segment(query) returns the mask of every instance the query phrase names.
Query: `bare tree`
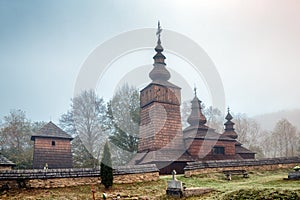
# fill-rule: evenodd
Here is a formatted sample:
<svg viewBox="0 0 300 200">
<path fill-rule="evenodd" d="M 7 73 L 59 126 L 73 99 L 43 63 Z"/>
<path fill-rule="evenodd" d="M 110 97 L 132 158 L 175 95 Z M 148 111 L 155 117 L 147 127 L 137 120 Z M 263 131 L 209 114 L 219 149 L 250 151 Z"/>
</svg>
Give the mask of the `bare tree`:
<svg viewBox="0 0 300 200">
<path fill-rule="evenodd" d="M 206 117 L 207 121 L 207 125 L 212 128 L 216 130 L 218 132 L 222 133 L 224 130 L 223 124 L 224 122 L 224 117 L 222 113 L 218 108 L 214 108 L 211 106 L 210 106 L 206 108 L 204 104 L 202 105 L 203 109 L 203 113 Z"/>
<path fill-rule="evenodd" d="M 299 154 L 299 149 L 300 151 L 299 144 L 299 131 L 297 131 L 296 127 L 292 125 L 289 121 L 285 119 L 280 119 L 276 124 L 273 130 L 274 131 L 268 132 L 264 131 L 263 136 L 264 137 L 262 145 L 264 153 L 267 157 L 281 157 L 286 156 L 284 157 L 300 155 Z"/>
<path fill-rule="evenodd" d="M 234 120 L 233 120 L 235 124 L 235 129 L 238 135 L 238 139 L 241 143 L 246 144 L 250 143 L 249 142 L 249 138 L 248 133 L 250 128 L 250 124 L 248 120 L 248 117 L 244 114 L 239 113 L 235 115 L 234 116 Z"/>
<path fill-rule="evenodd" d="M 84 91 L 77 96 L 71 100 L 71 109 L 65 114 L 61 116 L 60 123 L 61 127 L 65 130 L 72 133 L 73 137 L 80 137 L 75 140 L 80 144 L 84 145 L 84 147 L 93 157 L 99 161 L 101 157 L 102 150 L 105 142 L 108 136 L 104 131 L 105 113 L 105 104 L 102 98 L 99 98 L 93 90 Z M 73 153 L 80 153 L 73 148 Z M 78 149 L 83 149 L 83 147 L 78 147 Z M 72 147 L 77 148 L 73 144 Z M 91 163 L 95 163 L 93 160 Z M 77 140 L 80 139 L 80 141 Z"/>
<path fill-rule="evenodd" d="M 263 142 L 262 132 L 260 126 L 254 119 L 250 118 L 245 114 L 239 114 L 241 113 L 234 115 L 234 119 L 233 120 L 235 124 L 235 129 L 238 135 L 238 140 L 247 147 L 254 152 L 256 152 L 258 158 L 259 157 L 264 157 L 262 146 Z"/>
<path fill-rule="evenodd" d="M 296 156 L 297 144 L 299 136 L 298 134 L 297 136 L 297 131 L 296 127 L 291 124 L 287 119 L 281 119 L 281 120 L 277 122 L 272 133 L 271 137 L 275 139 L 274 144 L 276 148 L 275 151 L 275 156 Z"/>
<path fill-rule="evenodd" d="M 235 115 L 233 120 L 235 123 L 235 128 L 238 134 L 238 138 L 240 142 L 241 142 L 247 146 L 258 144 L 260 135 L 260 127 L 258 123 L 253 119 L 249 118 L 246 114 L 242 114 L 238 113 L 240 114 Z"/>
<path fill-rule="evenodd" d="M 261 138 L 261 142 L 258 144 L 261 144 L 262 149 L 264 156 L 268 158 L 275 157 L 276 157 L 276 147 L 277 143 L 274 137 L 272 137 L 272 132 L 270 131 L 262 131 Z"/>
<path fill-rule="evenodd" d="M 1 153 L 7 157 L 11 160 L 17 164 L 16 168 L 31 168 L 32 164 L 33 149 L 30 141 L 30 137 L 32 133 L 31 129 L 31 125 L 30 121 L 26 117 L 25 112 L 21 110 L 12 110 L 8 115 L 4 117 L 4 123 L 2 124 L 2 128 L 0 133 L 1 143 Z"/>
</svg>

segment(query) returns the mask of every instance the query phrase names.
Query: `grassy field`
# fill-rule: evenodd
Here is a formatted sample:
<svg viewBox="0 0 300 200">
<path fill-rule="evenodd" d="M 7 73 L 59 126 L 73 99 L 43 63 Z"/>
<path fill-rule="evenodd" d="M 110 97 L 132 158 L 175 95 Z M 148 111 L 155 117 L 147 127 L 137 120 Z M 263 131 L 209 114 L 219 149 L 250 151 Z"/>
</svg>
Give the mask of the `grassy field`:
<svg viewBox="0 0 300 200">
<path fill-rule="evenodd" d="M 199 197 L 181 198 L 190 200 L 195 199 L 300 199 L 300 181 L 287 181 L 282 179 L 287 177 L 288 170 L 278 170 L 276 171 L 261 171 L 249 172 L 249 178 L 243 178 L 240 176 L 232 176 L 232 181 L 227 181 L 222 173 L 205 174 L 186 178 L 181 175 L 177 176 L 177 179 L 182 181 L 187 188 L 192 187 L 207 187 L 215 190 L 212 192 Z M 171 199 L 177 199 L 168 197 L 164 194 L 167 187 L 167 180 L 171 180 L 171 176 L 161 176 L 159 181 L 143 183 L 127 184 L 115 184 L 111 189 L 106 191 L 110 199 L 115 198 L 117 194 L 121 194 L 122 199 L 148 199 Z M 16 190 L 1 194 L 0 199 L 43 199 L 48 200 L 57 199 L 61 200 L 74 199 L 92 199 L 91 186 L 83 186 L 79 187 L 74 187 L 51 189 L 38 189 Z M 94 185 L 96 199 L 102 199 L 102 193 L 105 191 L 103 185 Z"/>
<path fill-rule="evenodd" d="M 215 189 L 216 191 L 206 195 L 201 198 L 204 199 L 235 199 L 234 196 L 237 192 L 248 194 L 249 193 L 254 193 L 253 196 L 262 197 L 268 198 L 266 195 L 274 193 L 286 193 L 295 192 L 300 198 L 300 181 L 288 181 L 283 179 L 287 177 L 288 170 L 279 170 L 275 171 L 257 171 L 249 173 L 249 178 L 242 178 L 242 176 L 232 176 L 232 180 L 230 181 L 225 180 L 224 175 L 220 173 L 207 174 L 195 176 L 190 178 L 178 177 L 178 179 L 184 182 L 187 187 L 207 187 Z M 248 198 L 243 198 L 246 199 L 252 198 L 249 195 Z M 188 198 L 191 199 L 200 199 L 198 198 Z"/>
</svg>

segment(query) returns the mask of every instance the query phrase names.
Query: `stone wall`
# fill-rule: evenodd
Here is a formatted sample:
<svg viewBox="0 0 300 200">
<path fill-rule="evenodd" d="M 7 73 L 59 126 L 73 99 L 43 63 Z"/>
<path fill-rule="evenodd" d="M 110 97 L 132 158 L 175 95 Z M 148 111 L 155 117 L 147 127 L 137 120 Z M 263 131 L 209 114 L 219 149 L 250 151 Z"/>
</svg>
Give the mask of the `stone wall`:
<svg viewBox="0 0 300 200">
<path fill-rule="evenodd" d="M 85 185 L 101 183 L 100 174 L 100 170 L 96 169 L 85 168 L 79 169 L 73 168 L 75 169 L 66 169 L 30 170 L 18 170 L 0 171 L 0 187 L 7 185 L 11 188 L 20 188 L 24 187 L 31 188 L 51 188 L 73 186 Z M 119 167 L 114 170 L 114 183 L 128 183 L 149 181 L 153 181 L 158 180 L 159 176 L 159 172 L 158 168 L 154 165 L 140 165 L 136 166 Z"/>
<path fill-rule="evenodd" d="M 2 171 L 11 170 L 12 168 L 12 166 L 0 166 L 0 171 Z"/>
<path fill-rule="evenodd" d="M 114 178 L 114 183 L 118 183 L 120 184 L 127 183 L 144 182 L 153 181 L 157 181 L 159 178 L 159 172 L 151 172 L 147 173 L 131 174 L 118 175 L 115 175 Z"/>
<path fill-rule="evenodd" d="M 100 177 L 81 177 L 79 178 L 61 178 L 41 179 L 32 179 L 24 181 L 24 187 L 33 188 L 54 188 L 63 187 L 74 186 L 87 185 L 100 183 Z M 20 187 L 19 185 L 15 185 L 16 187 Z"/>
<path fill-rule="evenodd" d="M 287 158 L 282 158 L 260 159 L 235 160 L 227 160 L 209 161 L 195 162 L 187 163 L 187 165 L 184 169 L 184 173 L 185 177 L 189 177 L 193 175 L 208 173 L 217 172 L 221 172 L 224 170 L 264 170 L 287 169 L 292 169 L 295 165 L 299 165 L 300 163 L 300 157 L 293 157 Z"/>
</svg>

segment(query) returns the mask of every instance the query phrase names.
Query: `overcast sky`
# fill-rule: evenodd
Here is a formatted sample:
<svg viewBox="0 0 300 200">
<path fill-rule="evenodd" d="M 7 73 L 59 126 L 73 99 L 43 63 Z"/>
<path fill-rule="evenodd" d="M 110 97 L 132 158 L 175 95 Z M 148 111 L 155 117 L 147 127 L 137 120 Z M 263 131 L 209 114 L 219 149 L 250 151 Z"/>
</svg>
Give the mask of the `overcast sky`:
<svg viewBox="0 0 300 200">
<path fill-rule="evenodd" d="M 156 28 L 159 19 L 163 28 L 183 34 L 200 45 L 214 63 L 220 75 L 224 88 L 226 104 L 235 112 L 245 113 L 251 116 L 286 109 L 300 108 L 300 94 L 299 90 L 300 82 L 300 0 L 253 0 L 249 1 L 241 0 L 216 1 L 210 0 L 205 1 L 197 0 L 153 0 L 149 1 L 133 0 L 83 0 L 79 1 L 73 0 L 0 0 L 0 87 L 1 95 L 0 112 L 1 116 L 7 115 L 11 109 L 21 109 L 26 111 L 28 117 L 35 121 L 58 121 L 59 117 L 69 109 L 70 101 L 73 95 L 76 79 L 83 64 L 90 54 L 102 43 L 122 33 L 136 29 L 149 28 Z M 153 51 L 150 58 L 152 63 Z M 197 94 L 201 99 L 201 92 Z"/>
</svg>

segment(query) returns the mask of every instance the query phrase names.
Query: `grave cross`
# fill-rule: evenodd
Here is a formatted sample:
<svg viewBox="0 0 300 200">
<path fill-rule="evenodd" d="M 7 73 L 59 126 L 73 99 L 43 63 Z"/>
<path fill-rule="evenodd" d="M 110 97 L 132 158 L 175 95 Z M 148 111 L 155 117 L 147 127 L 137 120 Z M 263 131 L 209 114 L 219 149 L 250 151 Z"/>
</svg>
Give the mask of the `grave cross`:
<svg viewBox="0 0 300 200">
<path fill-rule="evenodd" d="M 176 171 L 174 169 L 172 172 L 172 180 L 176 180 L 175 175 L 176 175 Z"/>
</svg>

